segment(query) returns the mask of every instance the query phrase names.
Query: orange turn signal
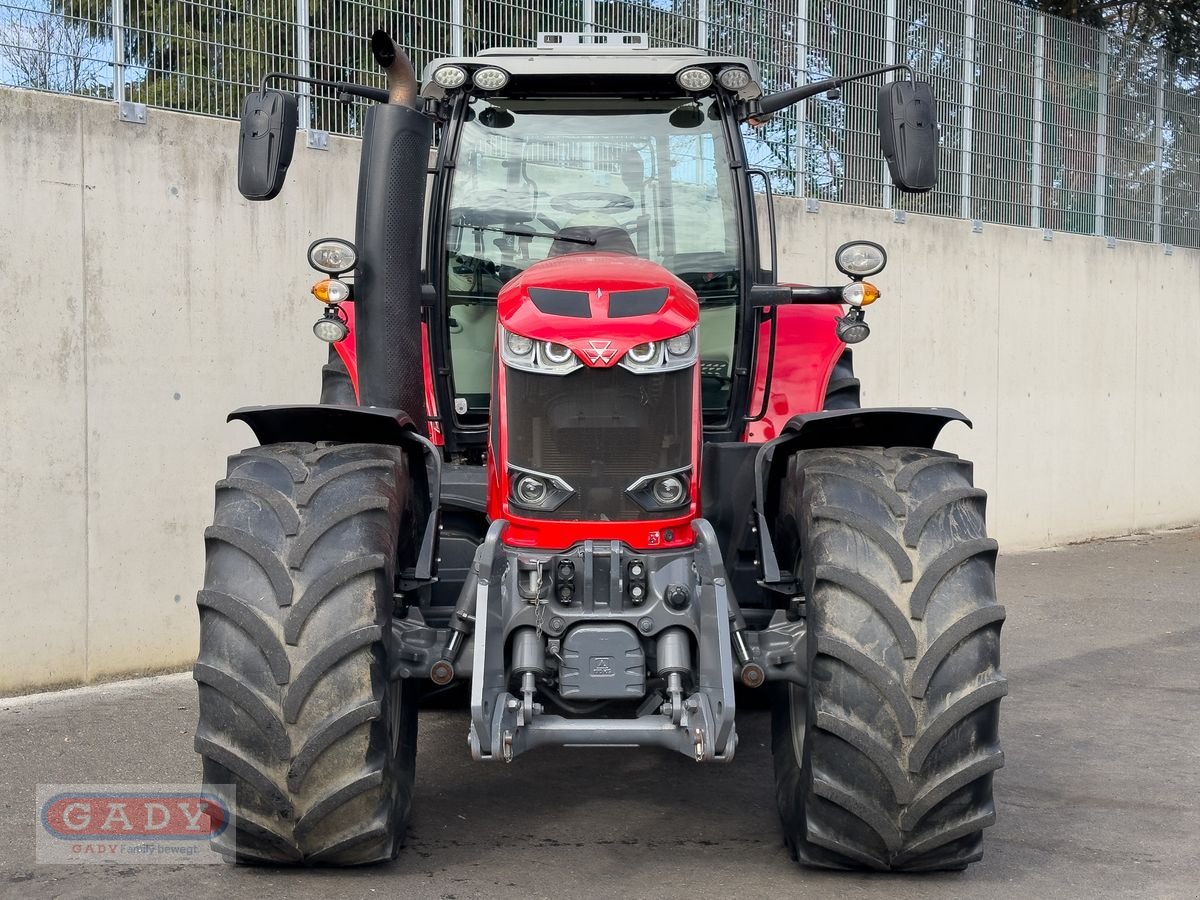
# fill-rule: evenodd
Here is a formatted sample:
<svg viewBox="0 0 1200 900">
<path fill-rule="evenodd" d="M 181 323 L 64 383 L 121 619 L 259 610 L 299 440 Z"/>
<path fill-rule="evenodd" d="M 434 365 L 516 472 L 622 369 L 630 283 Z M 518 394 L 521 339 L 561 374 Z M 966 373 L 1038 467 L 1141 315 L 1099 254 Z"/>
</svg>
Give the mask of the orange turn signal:
<svg viewBox="0 0 1200 900">
<path fill-rule="evenodd" d="M 854 307 L 863 307 L 871 304 L 881 297 L 881 292 L 876 286 L 868 282 L 862 281 L 852 283 L 843 288 L 842 293 L 844 302 Z"/>
<path fill-rule="evenodd" d="M 350 295 L 349 287 L 339 280 L 330 278 L 319 281 L 312 287 L 311 292 L 318 301 L 327 304 L 336 304 L 347 301 Z"/>
</svg>

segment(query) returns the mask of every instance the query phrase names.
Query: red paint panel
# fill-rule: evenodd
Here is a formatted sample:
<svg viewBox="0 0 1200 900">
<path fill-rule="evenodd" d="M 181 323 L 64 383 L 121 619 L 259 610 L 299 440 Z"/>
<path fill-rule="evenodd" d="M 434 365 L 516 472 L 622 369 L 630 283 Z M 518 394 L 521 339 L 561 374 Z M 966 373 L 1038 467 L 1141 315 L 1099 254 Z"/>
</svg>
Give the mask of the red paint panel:
<svg viewBox="0 0 1200 900">
<path fill-rule="evenodd" d="M 536 263 L 503 287 L 498 298 L 498 322 L 510 330 L 538 340 L 551 340 L 570 346 L 587 366 L 608 368 L 616 364 L 629 348 L 650 340 L 664 340 L 697 327 L 700 308 L 693 290 L 663 267 L 649 261 L 620 254 L 598 252 L 573 254 Z M 693 380 L 694 400 L 691 501 L 687 511 L 662 520 L 617 522 L 561 521 L 528 518 L 508 503 L 506 373 L 500 365 L 498 388 L 491 410 L 502 426 L 490 432 L 488 452 L 489 481 L 488 514 L 492 520 L 503 518 L 510 523 L 502 538 L 508 546 L 547 549 L 564 549 L 583 540 L 619 540 L 640 551 L 691 546 L 695 539 L 690 524 L 698 513 L 700 487 L 698 462 L 702 431 L 698 377 Z M 588 293 L 591 317 L 581 318 L 548 314 L 536 308 L 528 293 L 531 286 Z M 648 315 L 608 318 L 609 294 L 618 291 L 640 290 L 666 287 L 669 295 L 661 309 Z M 611 341 L 613 354 L 593 362 L 586 351 L 591 340 Z M 499 433 L 499 446 L 490 438 Z"/>
<path fill-rule="evenodd" d="M 696 326 L 699 312 L 698 300 L 692 289 L 660 265 L 637 257 L 607 252 L 572 253 L 535 263 L 504 286 L 498 295 L 498 322 L 509 330 L 534 339 L 554 341 L 570 347 L 586 365 L 593 367 L 613 367 L 632 346 L 649 341 L 670 339 Z M 591 318 L 582 318 L 547 314 L 538 309 L 529 298 L 530 287 L 582 292 L 588 294 Z M 609 295 L 614 292 L 662 288 L 668 288 L 667 300 L 659 311 L 648 315 L 608 318 Z M 593 339 L 610 342 L 602 358 L 593 361 L 587 352 Z"/>
<path fill-rule="evenodd" d="M 355 327 L 355 307 L 353 302 L 348 302 L 340 305 L 342 310 L 346 317 L 346 321 L 349 331 L 347 337 L 333 345 L 346 367 L 357 399 L 359 395 Z"/>
<path fill-rule="evenodd" d="M 527 517 L 507 502 L 510 488 L 507 461 L 507 391 L 505 366 L 500 365 L 498 391 L 493 400 L 493 415 L 499 415 L 502 426 L 499 430 L 500 448 L 495 447 L 491 439 L 497 430 L 490 430 L 487 459 L 489 488 L 487 511 L 489 520 L 504 519 L 510 523 L 502 538 L 505 544 L 516 547 L 547 549 L 564 549 L 582 540 L 620 540 L 636 550 L 690 546 L 694 538 L 690 523 L 698 514 L 700 490 L 698 459 L 702 435 L 700 419 L 693 416 L 691 502 L 686 512 L 665 519 L 622 522 L 558 521 Z M 699 410 L 699 378 L 694 378 L 694 409 Z M 546 375 L 547 378 L 570 377 Z"/>
<path fill-rule="evenodd" d="M 839 304 L 774 307 L 776 326 L 774 366 L 764 418 L 747 426 L 744 441 L 765 442 L 777 436 L 792 416 L 822 409 L 827 386 L 833 369 L 845 346 L 836 336 L 835 321 L 844 311 Z M 770 322 L 763 322 L 758 335 L 754 386 L 749 407 L 752 415 L 762 409 L 771 335 Z"/>
<path fill-rule="evenodd" d="M 424 393 L 429 436 L 433 444 L 437 446 L 444 446 L 444 434 L 438 416 L 438 412 L 430 347 L 428 325 L 423 321 L 421 325 L 422 337 L 422 350 Z"/>
<path fill-rule="evenodd" d="M 444 436 L 441 426 L 437 420 L 437 407 L 432 374 L 432 366 L 427 325 L 422 322 L 422 352 L 425 402 L 429 436 L 434 445 L 444 446 Z M 346 338 L 334 344 L 335 349 L 345 365 L 355 393 L 356 399 L 360 397 L 357 363 L 355 328 L 355 309 L 353 301 L 341 304 L 349 331 Z"/>
</svg>

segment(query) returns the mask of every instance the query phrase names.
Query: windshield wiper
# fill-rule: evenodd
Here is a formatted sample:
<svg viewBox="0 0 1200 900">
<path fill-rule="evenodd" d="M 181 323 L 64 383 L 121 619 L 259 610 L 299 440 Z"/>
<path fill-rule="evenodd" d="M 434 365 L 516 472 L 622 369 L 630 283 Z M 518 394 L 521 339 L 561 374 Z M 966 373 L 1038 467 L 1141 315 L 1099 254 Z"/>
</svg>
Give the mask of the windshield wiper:
<svg viewBox="0 0 1200 900">
<path fill-rule="evenodd" d="M 524 237 L 534 237 L 593 246 L 598 242 L 594 239 L 570 237 L 557 234 L 511 229 L 507 229 L 490 226 L 473 225 L 461 223 L 452 223 L 450 227 L 465 228 L 473 230 L 493 232 L 511 236 Z"/>
</svg>

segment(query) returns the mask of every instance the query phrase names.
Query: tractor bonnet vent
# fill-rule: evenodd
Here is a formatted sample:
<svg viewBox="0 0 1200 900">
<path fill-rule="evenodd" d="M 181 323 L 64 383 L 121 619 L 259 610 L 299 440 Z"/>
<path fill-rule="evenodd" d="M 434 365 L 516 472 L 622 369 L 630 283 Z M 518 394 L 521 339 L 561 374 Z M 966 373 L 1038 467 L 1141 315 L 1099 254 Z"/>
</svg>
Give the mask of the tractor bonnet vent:
<svg viewBox="0 0 1200 900">
<path fill-rule="evenodd" d="M 543 50 L 562 50 L 573 53 L 586 52 L 627 52 L 631 50 L 650 50 L 648 33 L 592 32 L 539 32 L 537 36 L 537 48 Z"/>
</svg>

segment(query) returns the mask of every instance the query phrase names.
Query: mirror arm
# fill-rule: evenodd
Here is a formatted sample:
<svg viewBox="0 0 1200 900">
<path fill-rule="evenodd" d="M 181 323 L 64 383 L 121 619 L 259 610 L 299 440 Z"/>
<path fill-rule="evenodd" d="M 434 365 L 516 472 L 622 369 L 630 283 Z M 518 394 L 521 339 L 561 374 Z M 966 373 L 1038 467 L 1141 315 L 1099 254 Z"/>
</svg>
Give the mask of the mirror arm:
<svg viewBox="0 0 1200 900">
<path fill-rule="evenodd" d="M 745 118 L 766 116 L 806 99 L 838 88 L 847 83 L 865 79 L 895 71 L 905 71 L 910 81 L 916 80 L 913 71 L 907 64 L 898 64 L 852 75 L 821 80 L 762 97 L 755 103 L 748 104 Z"/>
<path fill-rule="evenodd" d="M 791 305 L 826 304 L 843 304 L 844 300 L 841 286 L 799 286 L 754 284 L 750 290 L 750 305 L 755 308 Z"/>
<path fill-rule="evenodd" d="M 790 287 L 791 303 L 796 304 L 816 304 L 843 303 L 843 288 L 839 286 L 820 286 L 816 287 Z"/>
<path fill-rule="evenodd" d="M 330 89 L 340 94 L 348 95 L 382 103 L 388 102 L 389 94 L 387 90 L 346 82 L 338 82 L 280 72 L 270 72 L 264 76 L 260 85 L 260 92 L 265 91 L 270 80 L 300 82 Z"/>
</svg>

